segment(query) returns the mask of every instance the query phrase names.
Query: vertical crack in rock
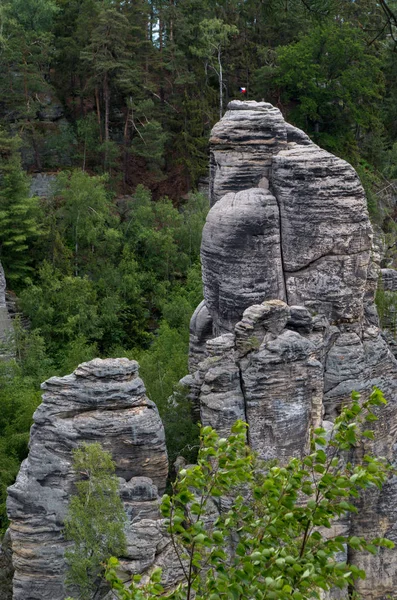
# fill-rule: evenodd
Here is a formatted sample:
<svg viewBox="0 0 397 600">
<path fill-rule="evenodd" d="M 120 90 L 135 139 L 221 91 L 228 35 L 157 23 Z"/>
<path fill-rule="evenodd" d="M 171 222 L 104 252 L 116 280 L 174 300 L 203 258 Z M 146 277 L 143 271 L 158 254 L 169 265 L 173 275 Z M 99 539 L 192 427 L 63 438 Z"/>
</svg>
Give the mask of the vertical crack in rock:
<svg viewBox="0 0 397 600">
<path fill-rule="evenodd" d="M 277 197 L 277 194 L 270 181 L 270 189 L 276 200 L 278 209 L 279 221 L 279 227 L 280 249 L 281 264 L 282 270 L 282 274 L 284 282 L 285 298 L 287 304 L 289 304 L 288 291 L 286 274 L 285 269 L 285 265 L 283 249 L 283 234 L 282 229 L 281 214 L 279 201 Z"/>
<path fill-rule="evenodd" d="M 240 387 L 243 399 L 243 416 L 244 414 L 243 421 L 248 424 L 247 415 L 247 401 L 244 382 L 243 373 L 239 361 L 237 361 L 239 375 Z M 248 442 L 248 430 L 247 432 L 247 444 Z"/>
<path fill-rule="evenodd" d="M 397 464 L 397 363 L 381 332 L 374 302 L 380 259 L 380 243 L 373 234 L 367 211 L 365 194 L 358 177 L 351 165 L 316 146 L 304 133 L 286 123 L 278 110 L 265 103 L 233 101 L 211 135 L 211 207 L 203 233 L 202 256 L 205 308 L 213 326 L 213 341 L 204 336 L 198 343 L 203 360 L 195 373 L 193 361 L 190 378 L 195 399 L 199 403 L 202 423 L 215 426 L 224 434 L 232 424 L 228 403 L 233 377 L 238 377 L 239 406 L 249 425 L 248 441 L 262 458 L 287 459 L 305 452 L 311 425 L 332 428 L 332 420 L 355 389 L 365 401 L 375 384 L 383 391 L 389 403 L 374 426 L 375 442 L 368 440 L 359 452 L 373 452 Z M 347 522 L 336 524 L 344 533 L 368 538 L 384 536 L 397 541 L 397 478 L 391 478 L 382 490 L 365 490 L 357 513 Z M 368 573 L 366 580 L 357 582 L 357 591 L 364 600 L 381 600 L 397 591 L 397 551 L 383 550 L 376 557 L 351 551 L 350 558 Z M 397 279 L 394 272 L 384 272 L 385 285 L 393 290 Z M 196 346 L 200 337 L 192 328 Z M 342 597 L 332 592 L 326 599 Z M 213 344 L 218 346 L 217 356 L 213 355 Z M 215 364 L 223 366 L 217 375 Z"/>
</svg>

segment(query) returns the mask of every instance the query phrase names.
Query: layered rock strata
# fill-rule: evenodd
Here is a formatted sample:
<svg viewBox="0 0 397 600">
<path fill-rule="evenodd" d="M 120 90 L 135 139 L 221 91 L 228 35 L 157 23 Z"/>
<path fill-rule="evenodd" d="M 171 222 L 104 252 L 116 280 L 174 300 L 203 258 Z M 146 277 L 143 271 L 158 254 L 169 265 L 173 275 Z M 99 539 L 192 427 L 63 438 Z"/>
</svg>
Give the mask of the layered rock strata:
<svg viewBox="0 0 397 600">
<path fill-rule="evenodd" d="M 210 165 L 210 202 L 212 206 L 228 192 L 236 192 L 261 185 L 266 186 L 271 169 L 272 157 L 287 146 L 287 142 L 297 142 L 303 145 L 311 143 L 307 135 L 303 132 L 285 123 L 280 111 L 268 103 L 232 101 L 228 106 L 228 111 L 223 119 L 215 125 L 211 133 L 210 142 L 211 146 Z"/>
<path fill-rule="evenodd" d="M 129 520 L 127 530 L 127 553 L 122 562 L 127 573 L 143 571 L 167 550 L 168 542 L 164 537 L 159 523 L 158 500 L 165 487 L 168 466 L 163 427 L 156 406 L 147 398 L 142 380 L 138 376 L 137 362 L 124 359 L 96 359 L 78 367 L 73 374 L 65 377 L 53 377 L 43 384 L 43 401 L 34 414 L 34 424 L 31 431 L 29 455 L 22 465 L 15 484 L 8 490 L 7 510 L 9 516 L 13 566 L 15 570 L 13 581 L 13 600 L 63 600 L 68 594 L 64 584 L 66 568 L 64 557 L 66 543 L 63 537 L 63 523 L 76 476 L 72 467 L 72 450 L 83 442 L 99 442 L 112 455 L 121 484 L 121 494 Z"/>
<path fill-rule="evenodd" d="M 390 268 L 382 268 L 381 271 L 381 278 L 382 286 L 385 291 L 393 292 L 397 292 L 397 270 Z"/>
<path fill-rule="evenodd" d="M 397 363 L 380 329 L 374 299 L 379 273 L 380 249 L 374 241 L 363 189 L 356 173 L 349 164 L 319 148 L 302 132 L 287 124 L 278 110 L 267 103 L 233 101 L 211 135 L 211 208 L 203 231 L 202 254 L 204 299 L 199 312 L 206 318 L 193 320 L 191 326 L 191 373 L 184 381 L 203 423 L 212 425 L 226 435 L 234 419 L 241 417 L 249 424 L 248 441 L 262 458 L 287 460 L 290 456 L 300 456 L 307 450 L 310 428 L 322 424 L 329 429 L 342 404 L 355 389 L 367 398 L 374 385 L 382 389 L 389 402 L 375 427 L 376 442 L 368 442 L 368 449 L 396 463 L 397 415 Z M 397 542 L 397 481 L 391 479 L 383 490 L 365 493 L 359 512 L 346 527 L 357 535 L 386 536 Z M 352 554 L 348 557 L 367 570 L 367 579 L 357 585 L 364 600 L 382 600 L 397 591 L 397 552 L 384 551 L 375 557 Z M 385 274 L 385 279 L 394 287 L 394 274 Z M 212 320 L 212 339 L 208 336 Z"/>
</svg>

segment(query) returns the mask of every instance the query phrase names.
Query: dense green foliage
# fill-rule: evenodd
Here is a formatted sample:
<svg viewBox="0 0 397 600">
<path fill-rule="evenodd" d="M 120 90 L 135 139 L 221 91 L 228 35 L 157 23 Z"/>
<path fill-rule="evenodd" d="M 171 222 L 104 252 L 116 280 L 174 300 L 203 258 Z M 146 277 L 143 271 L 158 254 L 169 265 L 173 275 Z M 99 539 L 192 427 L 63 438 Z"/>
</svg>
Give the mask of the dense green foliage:
<svg viewBox="0 0 397 600">
<path fill-rule="evenodd" d="M 7 273 L 9 282 L 14 285 L 25 281 L 32 269 L 31 265 L 32 261 L 27 251 L 30 245 L 40 234 L 38 222 L 39 218 L 38 199 L 29 197 L 29 185 L 27 175 L 22 171 L 20 156 L 18 152 L 19 140 L 9 136 L 0 128 L 0 154 L 1 158 L 0 173 L 0 260 Z"/>
<path fill-rule="evenodd" d="M 206 171 L 208 134 L 229 99 L 238 97 L 240 85 L 246 87 L 249 100 L 263 98 L 277 104 L 288 118 L 302 127 L 322 145 L 358 164 L 362 159 L 389 177 L 396 165 L 392 150 L 396 140 L 397 73 L 395 56 L 397 35 L 397 0 L 270 0 L 266 1 L 210 0 L 3 0 L 0 15 L 0 54 L 3 66 L 0 76 L 0 123 L 18 132 L 25 142 L 24 159 L 27 166 L 39 170 L 69 165 L 111 175 L 113 186 L 127 190 L 139 183 L 147 183 L 159 197 L 164 189 L 174 200 Z"/>
<path fill-rule="evenodd" d="M 80 600 L 90 600 L 94 597 L 98 584 L 98 579 L 102 572 L 104 563 L 113 555 L 119 556 L 125 551 L 126 543 L 124 528 L 126 516 L 119 494 L 119 481 L 115 473 L 115 466 L 109 453 L 104 450 L 98 442 L 91 444 L 83 444 L 73 452 L 73 465 L 75 472 L 79 474 L 80 480 L 76 482 L 76 494 L 71 496 L 65 523 L 65 538 L 74 543 L 65 553 L 68 568 L 67 583 L 78 590 L 78 596 Z"/>
<path fill-rule="evenodd" d="M 321 428 L 314 431 L 310 453 L 302 459 L 293 458 L 285 465 L 262 465 L 246 445 L 246 425 L 240 421 L 235 424 L 228 439 L 222 438 L 210 427 L 203 427 L 197 465 L 181 470 L 174 485 L 172 496 L 164 495 L 161 507 L 184 574 L 184 580 L 176 590 L 166 593 L 161 584 L 161 569 L 155 570 L 148 584 L 141 585 L 138 575 L 128 590 L 116 575 L 117 560 L 111 559 L 106 577 L 121 600 L 150 600 L 160 596 L 176 600 L 216 600 L 231 598 L 271 600 L 320 598 L 321 591 L 337 587 L 343 589 L 348 587 L 352 598 L 356 579 L 365 577 L 365 572 L 342 560 L 346 547 L 375 554 L 379 547 L 393 548 L 393 543 L 383 538 L 368 540 L 355 536 L 334 535 L 329 531 L 335 521 L 357 510 L 355 503 L 365 489 L 371 486 L 381 487 L 390 472 L 387 460 L 364 453 L 361 463 L 349 462 L 349 451 L 375 437 L 370 423 L 377 420 L 376 408 L 385 403 L 382 393 L 375 388 L 367 402 L 360 402 L 357 392 L 335 420 L 332 432 L 327 432 Z M 223 501 L 223 511 L 218 510 L 220 497 L 229 501 Z"/>
<path fill-rule="evenodd" d="M 177 210 L 167 198 L 154 202 L 147 188 L 139 186 L 133 195 L 114 200 L 106 185 L 106 179 L 77 170 L 61 173 L 57 178 L 52 196 L 39 204 L 35 199 L 35 236 L 31 243 L 31 252 L 22 254 L 25 260 L 10 264 L 8 273 L 28 273 L 23 282 L 19 279 L 20 306 L 29 321 L 29 330 L 16 326 L 13 344 L 17 359 L 0 364 L 0 396 L 3 409 L 0 427 L 0 531 L 5 528 L 5 489 L 15 479 L 20 461 L 26 456 L 28 436 L 33 411 L 39 402 L 39 384 L 52 374 L 68 374 L 80 363 L 98 356 L 125 356 L 139 360 L 149 396 L 156 402 L 165 423 L 171 462 L 181 452 L 189 459 L 193 458 L 191 443 L 198 433 L 191 420 L 190 409 L 180 391 L 177 402 L 169 405 L 168 400 L 178 380 L 187 373 L 188 328 L 190 316 L 202 297 L 201 272 L 198 260 L 201 232 L 207 210 L 207 200 L 194 194 Z M 20 203 L 30 201 L 26 192 Z"/>
</svg>

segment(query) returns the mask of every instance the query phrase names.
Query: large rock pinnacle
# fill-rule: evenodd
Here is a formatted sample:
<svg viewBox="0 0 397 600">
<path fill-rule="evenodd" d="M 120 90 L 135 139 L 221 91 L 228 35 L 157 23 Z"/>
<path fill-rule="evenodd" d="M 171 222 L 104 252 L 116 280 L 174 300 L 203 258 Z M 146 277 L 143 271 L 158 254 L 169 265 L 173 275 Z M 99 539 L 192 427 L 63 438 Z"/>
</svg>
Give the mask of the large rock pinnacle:
<svg viewBox="0 0 397 600">
<path fill-rule="evenodd" d="M 368 442 L 368 449 L 397 463 L 397 363 L 380 330 L 374 299 L 379 271 L 379 253 L 374 241 L 363 188 L 352 166 L 318 147 L 304 133 L 285 122 L 280 111 L 267 103 L 233 101 L 211 135 L 211 207 L 204 230 L 201 255 L 203 269 L 204 301 L 199 308 L 205 319 L 193 319 L 191 325 L 191 374 L 182 381 L 190 386 L 190 394 L 203 423 L 212 425 L 226 435 L 234 419 L 241 415 L 249 424 L 248 441 L 263 459 L 286 459 L 306 452 L 311 427 L 323 424 L 327 428 L 353 390 L 359 391 L 365 399 L 375 385 L 382 389 L 389 403 L 375 426 L 376 442 Z M 359 513 L 348 526 L 355 535 L 386 536 L 397 542 L 397 481 L 390 480 L 382 490 L 365 494 Z M 397 551 L 383 551 L 374 558 L 350 553 L 349 558 L 367 570 L 367 579 L 357 584 L 364 600 L 382 600 L 397 591 Z"/>
<path fill-rule="evenodd" d="M 146 396 L 144 385 L 138 374 L 138 364 L 125 358 L 104 360 L 98 359 L 82 364 L 70 375 L 63 377 L 53 377 L 43 384 L 43 401 L 34 414 L 34 424 L 31 431 L 29 456 L 23 463 L 15 483 L 8 491 L 7 509 L 11 524 L 10 531 L 13 565 L 15 569 L 12 600 L 63 600 L 68 594 L 64 584 L 66 569 L 64 554 L 66 543 L 63 537 L 63 523 L 76 476 L 72 467 L 72 450 L 82 442 L 100 442 L 105 450 L 110 452 L 116 464 L 116 473 L 121 479 L 121 494 L 129 520 L 127 531 L 127 555 L 122 559 L 126 572 L 139 572 L 152 564 L 162 542 L 163 550 L 167 545 L 159 526 L 158 493 L 164 491 L 168 469 L 168 465 L 163 426 L 156 407 Z"/>
</svg>

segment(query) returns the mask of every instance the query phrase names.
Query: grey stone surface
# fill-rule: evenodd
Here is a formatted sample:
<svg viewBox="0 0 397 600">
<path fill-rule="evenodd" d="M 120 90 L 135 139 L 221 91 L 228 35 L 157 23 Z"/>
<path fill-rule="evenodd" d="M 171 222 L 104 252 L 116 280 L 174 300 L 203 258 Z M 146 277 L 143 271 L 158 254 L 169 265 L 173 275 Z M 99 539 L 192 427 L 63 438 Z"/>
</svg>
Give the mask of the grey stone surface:
<svg viewBox="0 0 397 600">
<path fill-rule="evenodd" d="M 277 458 L 282 461 L 292 456 L 301 456 L 308 447 L 312 408 L 312 393 L 311 370 L 321 369 L 321 364 L 309 358 L 314 355 L 314 344 L 296 332 L 286 330 L 272 340 L 263 343 L 257 351 L 251 353 L 242 373 L 246 404 L 246 417 L 249 424 L 248 439 L 253 450 L 257 451 L 260 458 L 267 460 Z"/>
<path fill-rule="evenodd" d="M 385 291 L 390 291 L 394 292 L 397 291 L 397 270 L 390 268 L 383 268 L 380 273 L 381 277 L 382 286 Z"/>
<path fill-rule="evenodd" d="M 265 299 L 278 298 L 285 301 L 285 293 L 280 242 L 280 233 L 279 210 L 275 197 L 266 190 L 256 188 L 245 191 L 228 194 L 218 201 L 209 212 L 203 232 L 201 255 L 203 270 L 204 295 L 206 306 L 212 318 L 215 333 L 231 332 L 246 308 Z"/>
<path fill-rule="evenodd" d="M 373 232 L 369 221 L 364 190 L 354 169 L 346 162 L 319 148 L 303 133 L 285 122 L 279 110 L 265 103 L 232 101 L 223 119 L 214 128 L 210 139 L 212 160 L 210 185 L 212 204 L 203 233 L 202 252 L 204 295 L 206 306 L 212 318 L 215 335 L 231 332 L 247 306 L 275 298 L 286 301 L 291 305 L 300 305 L 325 316 L 332 322 L 362 319 L 365 311 L 370 324 L 377 324 L 373 302 L 378 270 L 373 244 Z"/>
<path fill-rule="evenodd" d="M 300 456 L 307 451 L 310 429 L 321 424 L 329 428 L 354 389 L 366 399 L 375 385 L 382 390 L 389 403 L 374 426 L 376 443 L 369 441 L 364 449 L 386 457 L 397 465 L 397 363 L 381 329 L 374 301 L 383 250 L 381 235 L 374 236 L 367 212 L 365 194 L 357 175 L 349 164 L 316 146 L 304 133 L 285 123 L 280 112 L 266 103 L 241 102 L 233 101 L 223 119 L 212 130 L 210 196 L 212 206 L 203 232 L 202 253 L 204 293 L 208 329 L 212 318 L 213 338 L 200 345 L 200 363 L 192 363 L 191 373 L 186 380 L 203 424 L 213 424 L 223 435 L 228 432 L 235 416 L 241 413 L 249 425 L 249 443 L 263 459 L 276 458 L 285 461 L 292 456 Z M 391 478 L 383 490 L 366 490 L 357 514 L 347 523 L 335 524 L 346 531 L 367 537 L 385 536 L 397 541 L 397 478 Z M 375 556 L 349 552 L 349 558 L 367 570 L 367 579 L 357 583 L 359 595 L 365 600 L 383 600 L 397 592 L 397 551 L 383 550 Z M 397 290 L 396 271 L 382 269 L 384 289 Z M 345 598 L 344 594 L 332 593 L 323 598 Z"/>
<path fill-rule="evenodd" d="M 56 180 L 56 175 L 48 173 L 38 173 L 32 175 L 30 181 L 30 195 L 45 198 L 49 197 L 51 195 L 54 184 Z"/>
<path fill-rule="evenodd" d="M 1 600 L 12 600 L 12 580 L 14 572 L 12 561 L 12 557 L 11 542 L 9 530 L 7 530 L 0 544 L 0 596 Z"/>
<path fill-rule="evenodd" d="M 268 178 L 270 170 L 272 155 L 287 147 L 287 134 L 286 125 L 281 113 L 278 109 L 265 102 L 259 103 L 251 101 L 233 101 L 228 104 L 228 109 L 222 120 L 215 125 L 210 136 L 211 151 L 210 158 L 210 202 L 211 206 L 223 197 L 228 192 L 236 192 L 258 186 L 259 182 L 264 178 Z"/>
<path fill-rule="evenodd" d="M 235 359 L 234 335 L 230 334 L 225 334 L 206 343 L 208 356 L 205 362 L 199 366 L 204 373 L 200 391 L 200 412 L 201 422 L 211 425 L 223 435 L 227 436 L 230 432 L 231 427 L 237 419 L 246 420 L 244 395 L 241 388 L 240 371 Z"/>
<path fill-rule="evenodd" d="M 9 357 L 12 352 L 11 346 L 12 330 L 12 324 L 6 301 L 6 282 L 3 268 L 0 262 L 0 359 Z"/>
<path fill-rule="evenodd" d="M 0 262 L 0 308 L 2 308 L 6 307 L 6 301 L 5 297 L 6 287 L 6 282 L 5 277 L 4 270 Z"/>
<path fill-rule="evenodd" d="M 116 464 L 116 471 L 121 480 L 121 494 L 129 519 L 127 530 L 127 554 L 123 559 L 127 572 L 142 571 L 153 562 L 163 536 L 159 523 L 158 496 L 165 488 L 168 466 L 163 427 L 156 406 L 146 397 L 144 385 L 138 374 L 138 363 L 125 359 L 95 359 L 78 367 L 73 374 L 65 377 L 53 377 L 43 384 L 43 401 L 34 414 L 28 458 L 23 462 L 15 484 L 8 489 L 7 509 L 10 520 L 10 531 L 15 572 L 13 583 L 13 600 L 62 600 L 68 595 L 64 585 L 65 570 L 64 553 L 66 545 L 62 532 L 64 520 L 75 477 L 72 467 L 72 450 L 82 442 L 100 442 L 105 450 L 110 452 Z"/>
<path fill-rule="evenodd" d="M 365 195 L 357 174 L 349 164 L 312 144 L 303 146 L 295 143 L 292 148 L 281 152 L 272 160 L 272 188 L 280 207 L 280 215 L 283 263 L 286 280 L 288 304 L 304 304 L 335 321 L 342 319 L 356 319 L 361 317 L 372 242 L 372 230 L 366 209 Z"/>
<path fill-rule="evenodd" d="M 190 325 L 189 360 L 189 369 L 192 373 L 196 368 L 198 364 L 205 356 L 205 344 L 212 336 L 213 324 L 211 316 L 204 300 L 198 305 L 191 318 Z"/>
</svg>

